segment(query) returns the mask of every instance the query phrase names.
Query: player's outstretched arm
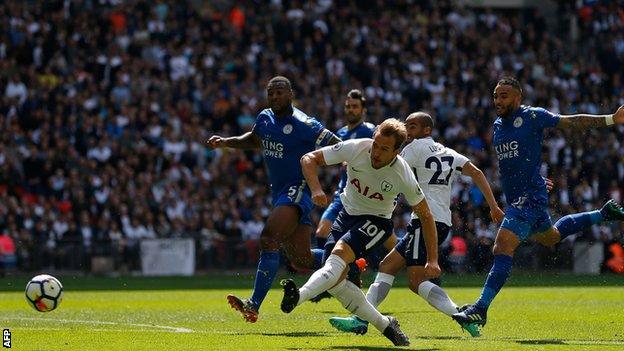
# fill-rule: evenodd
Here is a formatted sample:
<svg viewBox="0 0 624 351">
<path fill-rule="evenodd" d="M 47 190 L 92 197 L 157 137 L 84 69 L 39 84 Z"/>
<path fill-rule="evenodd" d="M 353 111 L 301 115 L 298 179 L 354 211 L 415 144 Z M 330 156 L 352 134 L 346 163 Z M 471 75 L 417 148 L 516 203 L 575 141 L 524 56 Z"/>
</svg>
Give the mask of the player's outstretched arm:
<svg viewBox="0 0 624 351">
<path fill-rule="evenodd" d="M 442 273 L 438 263 L 438 248 L 437 231 L 434 219 L 425 198 L 416 205 L 411 208 L 421 221 L 427 254 L 427 262 L 425 266 L 425 274 L 427 278 L 433 278 L 437 277 Z"/>
<path fill-rule="evenodd" d="M 504 217 L 504 213 L 498 205 L 496 201 L 490 186 L 482 171 L 471 162 L 469 161 L 463 166 L 462 170 L 462 174 L 466 175 L 471 177 L 482 193 L 484 195 L 490 209 L 490 215 L 493 221 L 497 223 L 501 223 Z"/>
<path fill-rule="evenodd" d="M 318 176 L 318 167 L 327 165 L 322 150 L 317 150 L 303 155 L 300 161 L 304 177 L 311 191 L 313 203 L 318 206 L 328 206 L 328 199 L 321 186 Z"/>
<path fill-rule="evenodd" d="M 240 136 L 233 137 L 229 137 L 225 138 L 217 135 L 211 137 L 207 142 L 208 146 L 214 149 L 224 147 L 228 147 L 240 149 L 255 149 L 260 148 L 261 144 L 261 140 L 254 132 L 248 132 Z"/>
<path fill-rule="evenodd" d="M 608 115 L 592 115 L 586 114 L 566 115 L 562 115 L 557 125 L 559 128 L 582 129 L 580 130 L 609 126 L 614 124 L 617 125 L 624 124 L 624 106 L 622 104 L 614 114 Z"/>
</svg>

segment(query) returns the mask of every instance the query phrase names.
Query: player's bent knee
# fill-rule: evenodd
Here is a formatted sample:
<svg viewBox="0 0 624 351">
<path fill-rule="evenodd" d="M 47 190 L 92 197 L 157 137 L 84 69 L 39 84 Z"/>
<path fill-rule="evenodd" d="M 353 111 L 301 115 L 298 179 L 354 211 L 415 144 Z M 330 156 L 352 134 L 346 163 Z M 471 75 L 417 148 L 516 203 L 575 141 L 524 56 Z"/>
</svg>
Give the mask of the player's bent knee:
<svg viewBox="0 0 624 351">
<path fill-rule="evenodd" d="M 425 280 L 423 279 L 418 279 L 414 280 L 410 280 L 409 282 L 409 286 L 410 290 L 416 294 L 418 294 L 420 284 Z"/>
<path fill-rule="evenodd" d="M 397 275 L 402 268 L 403 266 L 398 264 L 395 262 L 391 260 L 384 259 L 379 265 L 379 269 L 378 270 L 379 272 L 388 274 L 393 276 Z"/>
<path fill-rule="evenodd" d="M 496 243 L 493 247 L 492 251 L 494 255 L 505 255 L 512 256 L 514 255 L 515 247 L 511 245 L 507 245 L 506 243 Z"/>
<path fill-rule="evenodd" d="M 293 257 L 292 255 L 288 255 L 289 261 L 290 259 L 291 267 L 294 269 L 301 272 L 306 272 L 310 271 L 310 269 L 314 268 L 314 261 L 313 257 L 309 254 L 307 255 L 301 256 L 297 256 Z"/>
<path fill-rule="evenodd" d="M 276 239 L 269 235 L 264 235 L 264 231 L 260 238 L 260 248 L 263 250 L 278 250 L 279 248 L 279 243 Z"/>
<path fill-rule="evenodd" d="M 425 276 L 424 270 L 424 266 L 412 266 L 408 268 L 408 272 L 409 280 L 408 285 L 411 291 L 418 295 L 420 285 L 426 280 L 427 280 Z"/>
<path fill-rule="evenodd" d="M 331 230 L 331 225 L 332 224 L 327 221 L 320 221 L 319 226 L 316 231 L 315 236 L 317 237 L 326 239 L 328 236 Z"/>
<path fill-rule="evenodd" d="M 390 253 L 383 258 L 379 265 L 379 272 L 389 274 L 394 276 L 398 274 L 405 266 L 406 262 L 404 258 L 394 249 Z"/>
</svg>

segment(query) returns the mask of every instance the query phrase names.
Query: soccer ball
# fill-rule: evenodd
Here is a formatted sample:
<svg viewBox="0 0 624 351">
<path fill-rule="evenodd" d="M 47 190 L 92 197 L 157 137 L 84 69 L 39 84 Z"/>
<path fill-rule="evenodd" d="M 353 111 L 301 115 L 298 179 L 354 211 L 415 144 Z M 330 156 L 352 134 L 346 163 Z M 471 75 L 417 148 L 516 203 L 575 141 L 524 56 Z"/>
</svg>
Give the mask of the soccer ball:
<svg viewBox="0 0 624 351">
<path fill-rule="evenodd" d="M 59 280 L 47 274 L 42 274 L 34 277 L 27 284 L 25 292 L 25 296 L 30 306 L 40 312 L 48 312 L 54 310 L 61 303 L 63 296 L 63 287 Z"/>
</svg>

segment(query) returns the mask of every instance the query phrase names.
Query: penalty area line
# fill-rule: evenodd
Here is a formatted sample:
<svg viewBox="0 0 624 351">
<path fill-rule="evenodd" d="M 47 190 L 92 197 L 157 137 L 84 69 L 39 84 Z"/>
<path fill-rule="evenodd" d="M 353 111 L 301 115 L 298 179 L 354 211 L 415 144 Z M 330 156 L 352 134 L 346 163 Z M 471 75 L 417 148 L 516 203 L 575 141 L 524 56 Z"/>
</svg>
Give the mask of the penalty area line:
<svg viewBox="0 0 624 351">
<path fill-rule="evenodd" d="M 177 333 L 193 333 L 194 331 L 188 328 L 150 324 L 138 323 L 130 323 L 116 322 L 104 321 L 90 320 L 68 319 L 46 318 L 23 317 L 9 317 L 8 320 L 33 321 L 41 322 L 43 321 L 72 324 L 84 324 L 101 325 L 128 326 L 139 327 L 147 331 L 151 330 L 156 331 L 163 331 Z M 104 330 L 113 330 L 111 329 L 101 329 Z M 132 330 L 124 330 L 127 331 L 134 331 Z"/>
</svg>

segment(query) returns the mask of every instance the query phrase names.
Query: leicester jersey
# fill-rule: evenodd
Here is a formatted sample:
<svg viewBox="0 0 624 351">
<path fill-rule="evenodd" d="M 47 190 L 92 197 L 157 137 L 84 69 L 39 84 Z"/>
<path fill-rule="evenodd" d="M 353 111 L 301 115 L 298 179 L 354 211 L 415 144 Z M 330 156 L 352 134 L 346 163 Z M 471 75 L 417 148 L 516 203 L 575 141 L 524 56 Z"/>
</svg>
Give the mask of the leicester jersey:
<svg viewBox="0 0 624 351">
<path fill-rule="evenodd" d="M 545 182 L 539 173 L 541 161 L 543 134 L 543 129 L 556 126 L 561 117 L 542 108 L 537 108 L 523 105 L 509 117 L 496 117 L 493 128 L 493 143 L 499 162 L 499 168 L 503 190 L 508 204 L 521 205 L 527 198 L 534 198 L 537 194 L 541 198 L 545 198 L 546 194 Z"/>
<path fill-rule="evenodd" d="M 277 118 L 271 109 L 265 109 L 259 113 L 252 131 L 261 139 L 261 149 L 268 171 L 271 189 L 274 194 L 295 183 L 303 184 L 304 180 L 300 164 L 300 160 L 303 155 L 314 150 L 318 147 L 327 145 L 333 134 L 314 118 L 308 116 L 300 110 L 293 107 L 293 115 Z"/>
</svg>

